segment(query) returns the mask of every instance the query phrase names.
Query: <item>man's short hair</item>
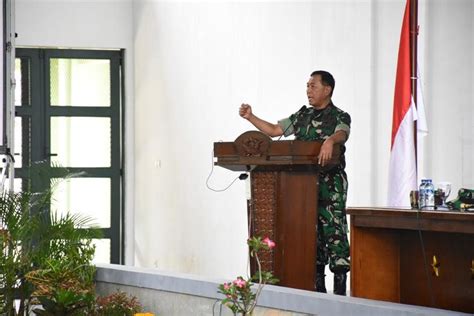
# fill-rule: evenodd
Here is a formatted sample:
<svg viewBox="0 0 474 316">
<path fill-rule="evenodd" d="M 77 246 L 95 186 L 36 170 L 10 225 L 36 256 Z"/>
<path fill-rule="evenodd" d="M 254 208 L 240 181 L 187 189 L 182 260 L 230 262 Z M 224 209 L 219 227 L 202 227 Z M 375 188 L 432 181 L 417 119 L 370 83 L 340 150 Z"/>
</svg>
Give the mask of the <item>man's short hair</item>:
<svg viewBox="0 0 474 316">
<path fill-rule="evenodd" d="M 319 75 L 321 78 L 321 83 L 326 86 L 330 86 L 332 88 L 331 92 L 331 96 L 332 96 L 335 86 L 335 80 L 333 76 L 329 72 L 322 70 L 316 70 L 311 73 L 311 77 Z"/>
</svg>

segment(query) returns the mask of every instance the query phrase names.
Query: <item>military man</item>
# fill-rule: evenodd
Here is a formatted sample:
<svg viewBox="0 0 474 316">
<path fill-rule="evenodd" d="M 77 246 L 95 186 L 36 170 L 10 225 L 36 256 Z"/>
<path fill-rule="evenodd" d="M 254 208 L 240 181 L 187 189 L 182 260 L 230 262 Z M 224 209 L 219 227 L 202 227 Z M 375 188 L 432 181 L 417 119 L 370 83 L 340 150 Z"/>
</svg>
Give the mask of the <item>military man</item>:
<svg viewBox="0 0 474 316">
<path fill-rule="evenodd" d="M 331 99 L 335 85 L 335 80 L 329 72 L 319 70 L 312 73 L 307 84 L 307 96 L 310 107 L 304 107 L 289 117 L 281 120 L 274 124 L 261 119 L 254 114 L 250 105 L 242 104 L 239 110 L 240 116 L 246 119 L 262 132 L 272 137 L 294 134 L 297 140 L 314 141 L 323 141 L 318 158 L 318 163 L 324 166 L 332 158 L 334 144 L 341 144 L 341 155 L 340 164 L 326 172 L 321 172 L 319 176 L 318 220 L 317 264 L 316 268 L 317 274 L 315 282 L 315 291 L 326 293 L 324 274 L 325 267 L 329 262 L 329 268 L 334 274 L 334 294 L 346 295 L 346 273 L 350 270 L 349 245 L 347 236 L 346 205 L 347 189 L 348 185 L 345 170 L 345 143 L 349 137 L 351 120 L 349 115 L 334 105 Z"/>
</svg>

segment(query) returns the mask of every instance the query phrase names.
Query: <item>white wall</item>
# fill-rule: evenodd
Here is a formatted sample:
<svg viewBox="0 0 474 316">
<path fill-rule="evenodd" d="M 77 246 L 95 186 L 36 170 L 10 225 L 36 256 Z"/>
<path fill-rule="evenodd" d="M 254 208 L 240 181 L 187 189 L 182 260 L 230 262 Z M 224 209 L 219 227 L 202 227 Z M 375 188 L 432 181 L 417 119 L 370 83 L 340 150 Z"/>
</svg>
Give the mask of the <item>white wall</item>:
<svg viewBox="0 0 474 316">
<path fill-rule="evenodd" d="M 19 35 L 15 43 L 19 46 L 27 46 L 79 48 L 131 48 L 132 40 L 132 0 L 15 0 L 16 12 L 16 31 Z"/>
<path fill-rule="evenodd" d="M 447 1 L 436 0 L 432 6 L 427 6 L 426 15 L 426 22 L 427 36 L 424 43 L 426 57 L 424 62 L 426 103 L 428 104 L 427 115 L 430 132 L 426 142 L 425 154 L 426 174 L 439 181 L 444 179 L 452 181 L 455 185 L 454 192 L 450 198 L 454 198 L 459 187 L 474 188 L 474 89 L 474 3 L 469 0 Z"/>
<path fill-rule="evenodd" d="M 353 168 L 355 160 L 349 159 L 350 177 L 362 178 L 371 170 L 370 163 L 373 159 L 370 137 L 363 125 L 371 122 L 371 51 L 362 48 L 370 45 L 371 27 L 370 2 L 274 3 L 179 3 L 140 1 L 135 5 L 136 95 L 136 182 L 137 242 L 137 264 L 187 272 L 222 275 L 230 277 L 245 272 L 246 211 L 244 183 L 238 182 L 224 193 L 214 193 L 206 188 L 205 181 L 211 169 L 211 152 L 213 142 L 221 140 L 230 141 L 252 127 L 236 113 L 242 101 L 252 104 L 257 114 L 271 121 L 287 116 L 306 103 L 306 83 L 312 70 L 319 69 L 331 69 L 337 80 L 334 102 L 352 115 L 354 125 L 348 156 L 364 153 L 364 163 L 357 169 Z M 237 174 L 216 168 L 210 182 L 215 188 L 221 188 L 234 179 Z M 352 200 L 365 205 L 370 204 L 370 194 L 352 194 Z"/>
<path fill-rule="evenodd" d="M 241 102 L 251 103 L 259 116 L 274 121 L 295 111 L 305 102 L 305 84 L 311 71 L 318 69 L 328 69 L 336 76 L 335 103 L 351 114 L 353 122 L 351 137 L 348 144 L 349 206 L 371 205 L 382 206 L 386 203 L 394 82 L 400 32 L 405 1 L 367 1 L 257 2 L 197 2 L 137 1 L 134 8 L 136 90 L 137 214 L 137 264 L 187 272 L 233 276 L 238 271 L 244 272 L 246 227 L 244 183 L 237 183 L 224 193 L 214 193 L 206 189 L 204 183 L 209 172 L 212 143 L 219 140 L 232 141 L 236 136 L 252 127 L 236 115 Z M 430 27 L 430 33 L 420 34 L 420 51 L 424 58 L 421 69 L 426 69 L 424 87 L 431 134 L 426 139 L 425 161 L 422 167 L 424 176 L 433 178 L 435 182 L 448 179 L 455 184 L 455 190 L 461 186 L 472 186 L 473 176 L 472 165 L 472 115 L 472 75 L 472 4 L 468 1 L 442 1 L 420 2 L 422 30 Z M 215 169 L 211 182 L 215 187 L 223 187 L 237 175 L 225 170 Z M 453 66 L 458 69 L 455 80 L 449 79 Z M 457 120 L 467 116 L 471 119 L 463 121 L 463 130 Z M 457 144 L 455 150 L 444 150 L 444 146 Z M 456 101 L 446 107 L 447 99 Z M 450 132 L 440 132 L 448 125 Z"/>
<path fill-rule="evenodd" d="M 348 144 L 349 206 L 384 205 L 386 200 L 393 94 L 397 52 L 404 5 L 404 0 L 368 0 L 261 2 L 244 1 L 238 2 L 188 2 L 137 0 L 133 1 L 75 1 L 17 0 L 17 45 L 126 48 L 127 127 L 127 206 L 128 244 L 134 240 L 136 265 L 222 277 L 233 277 L 246 271 L 246 225 L 245 184 L 239 181 L 224 193 L 214 193 L 206 188 L 205 181 L 211 169 L 212 143 L 219 140 L 230 141 L 252 127 L 236 113 L 241 102 L 252 103 L 257 114 L 271 121 L 287 116 L 306 103 L 305 84 L 314 69 L 327 69 L 336 76 L 334 102 L 352 115 L 352 133 Z M 474 7 L 470 0 L 420 0 L 420 49 L 423 53 L 424 87 L 430 132 L 424 154 L 423 175 L 438 180 L 452 180 L 456 189 L 461 186 L 474 187 L 473 152 L 473 27 Z M 216 167 L 209 184 L 222 189 L 238 175 Z M 129 246 L 127 261 L 134 261 Z"/>
</svg>

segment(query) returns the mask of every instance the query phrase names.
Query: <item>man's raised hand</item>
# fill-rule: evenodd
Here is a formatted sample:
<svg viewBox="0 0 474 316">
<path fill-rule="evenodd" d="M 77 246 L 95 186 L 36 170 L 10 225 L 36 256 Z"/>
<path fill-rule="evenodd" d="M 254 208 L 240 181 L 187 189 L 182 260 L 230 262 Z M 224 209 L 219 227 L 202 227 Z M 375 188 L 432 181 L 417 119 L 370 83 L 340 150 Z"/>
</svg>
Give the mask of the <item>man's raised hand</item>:
<svg viewBox="0 0 474 316">
<path fill-rule="evenodd" d="M 248 104 L 243 103 L 240 107 L 239 110 L 239 115 L 244 118 L 247 119 L 249 119 L 252 115 L 252 109 L 250 105 Z"/>
</svg>

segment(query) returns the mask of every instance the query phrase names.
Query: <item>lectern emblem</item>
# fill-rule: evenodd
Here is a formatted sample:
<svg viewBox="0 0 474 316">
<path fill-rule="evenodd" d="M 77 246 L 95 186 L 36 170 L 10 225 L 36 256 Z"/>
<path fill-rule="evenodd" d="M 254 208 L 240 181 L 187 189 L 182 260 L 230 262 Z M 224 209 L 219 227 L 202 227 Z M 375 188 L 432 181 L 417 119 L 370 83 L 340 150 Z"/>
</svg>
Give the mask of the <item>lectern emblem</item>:
<svg viewBox="0 0 474 316">
<path fill-rule="evenodd" d="M 271 138 L 263 133 L 256 131 L 250 131 L 241 135 L 236 139 L 235 144 L 237 146 L 237 150 L 240 156 L 249 157 L 263 157 L 267 156 L 268 151 L 270 144 Z"/>
<path fill-rule="evenodd" d="M 245 150 L 246 154 L 246 156 L 261 156 L 262 152 L 261 151 L 261 147 L 263 142 L 261 139 L 257 139 L 253 137 L 249 137 L 249 138 L 245 140 L 242 144 Z"/>
</svg>

